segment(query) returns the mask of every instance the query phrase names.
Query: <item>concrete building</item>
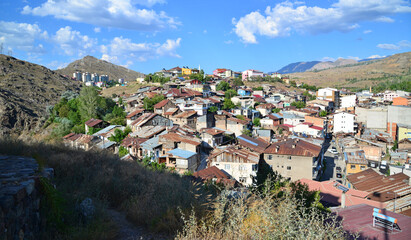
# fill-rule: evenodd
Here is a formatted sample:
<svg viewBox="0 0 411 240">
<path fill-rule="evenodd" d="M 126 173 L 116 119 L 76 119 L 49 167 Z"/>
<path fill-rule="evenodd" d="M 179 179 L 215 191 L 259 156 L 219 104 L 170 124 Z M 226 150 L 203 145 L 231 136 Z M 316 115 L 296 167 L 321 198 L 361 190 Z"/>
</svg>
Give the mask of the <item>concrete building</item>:
<svg viewBox="0 0 411 240">
<path fill-rule="evenodd" d="M 86 73 L 82 73 L 82 81 L 85 82 L 90 82 L 91 80 L 91 74 L 87 72 Z"/>
<path fill-rule="evenodd" d="M 323 88 L 318 90 L 316 94 L 317 99 L 324 100 L 328 100 L 333 101 L 336 107 L 339 107 L 340 99 L 340 93 L 337 89 L 333 88 Z"/>
<path fill-rule="evenodd" d="M 393 139 L 397 139 L 397 124 L 405 124 L 407 125 L 411 123 L 411 107 L 409 106 L 394 106 L 390 105 L 392 106 L 388 106 L 388 111 L 387 128 L 387 132 L 391 135 Z"/>
<path fill-rule="evenodd" d="M 346 95 L 348 96 L 344 96 L 340 98 L 340 108 L 348 108 L 356 106 L 357 100 L 357 96 L 355 95 Z"/>
<path fill-rule="evenodd" d="M 405 125 L 407 124 L 397 124 L 398 129 L 398 133 L 397 136 L 398 136 L 397 140 L 398 142 L 404 139 L 406 139 L 411 140 L 411 124 Z"/>
<path fill-rule="evenodd" d="M 348 113 L 344 112 L 339 112 L 341 113 L 334 114 L 334 127 L 333 131 L 334 133 L 338 133 L 342 132 L 345 133 L 355 133 L 356 131 L 355 114 Z"/>
<path fill-rule="evenodd" d="M 355 112 L 357 116 L 357 122 L 361 122 L 362 123 L 368 128 L 381 131 L 385 131 L 387 128 L 387 118 L 388 112 L 387 108 L 378 107 L 369 109 L 367 108 L 356 107 Z"/>
<path fill-rule="evenodd" d="M 264 75 L 264 73 L 260 71 L 256 70 L 249 69 L 249 70 L 244 71 L 242 74 L 242 80 L 245 81 L 251 80 L 254 77 L 263 77 Z"/>
</svg>

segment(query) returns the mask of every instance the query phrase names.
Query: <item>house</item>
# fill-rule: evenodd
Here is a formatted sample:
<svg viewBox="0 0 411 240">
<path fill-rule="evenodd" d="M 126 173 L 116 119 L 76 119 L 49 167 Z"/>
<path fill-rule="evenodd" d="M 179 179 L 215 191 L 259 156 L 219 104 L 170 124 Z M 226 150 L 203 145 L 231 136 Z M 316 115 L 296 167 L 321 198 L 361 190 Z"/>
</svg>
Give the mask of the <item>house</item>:
<svg viewBox="0 0 411 240">
<path fill-rule="evenodd" d="M 270 145 L 269 143 L 261 139 L 257 139 L 250 137 L 246 135 L 241 135 L 237 137 L 238 143 L 238 145 L 253 152 L 260 154 L 261 157 L 264 152 Z"/>
<path fill-rule="evenodd" d="M 253 136 L 255 136 L 269 143 L 273 139 L 274 135 L 274 131 L 271 129 L 261 129 L 255 128 L 253 134 Z"/>
<path fill-rule="evenodd" d="M 398 142 L 404 139 L 406 139 L 411 140 L 411 123 L 409 124 L 397 124 L 397 129 L 398 127 L 397 134 L 397 140 Z"/>
<path fill-rule="evenodd" d="M 403 97 L 399 97 L 393 98 L 393 104 L 391 105 L 398 106 L 411 106 L 411 96 L 405 96 Z"/>
<path fill-rule="evenodd" d="M 286 139 L 286 140 L 273 143 L 264 152 L 263 158 L 266 163 L 271 166 L 272 169 L 282 175 L 283 177 L 291 179 L 293 181 L 303 178 L 311 179 L 315 179 L 319 176 L 317 172 L 321 169 L 322 147 L 314 144 L 297 138 L 298 139 Z"/>
<path fill-rule="evenodd" d="M 215 123 L 214 114 L 210 113 L 207 114 L 202 116 L 197 117 L 196 126 L 196 130 L 199 131 L 201 129 L 206 128 L 210 128 L 215 126 Z"/>
<path fill-rule="evenodd" d="M 95 138 L 97 137 L 91 135 L 81 134 L 81 136 L 80 136 L 76 139 L 74 144 L 75 148 L 79 148 L 84 150 L 87 151 L 91 149 L 95 144 L 99 142 L 98 138 Z"/>
<path fill-rule="evenodd" d="M 136 120 L 139 117 L 145 112 L 145 109 L 137 109 L 133 111 L 126 116 L 126 122 L 127 126 L 130 126 L 132 122 Z"/>
<path fill-rule="evenodd" d="M 151 161 L 153 161 L 157 162 L 160 155 L 161 152 L 162 154 L 162 143 L 159 142 L 159 136 L 156 136 L 140 144 L 141 150 L 141 156 L 138 156 L 141 158 L 146 157 L 150 157 L 151 159 Z"/>
<path fill-rule="evenodd" d="M 96 129 L 101 129 L 107 126 L 107 124 L 102 120 L 93 118 L 85 122 L 85 132 L 88 133 L 89 133 L 91 128 Z"/>
<path fill-rule="evenodd" d="M 334 134 L 342 132 L 343 133 L 355 133 L 357 129 L 357 125 L 356 121 L 355 114 L 348 113 L 344 112 L 342 112 L 334 114 L 334 128 L 333 130 Z"/>
<path fill-rule="evenodd" d="M 224 139 L 224 135 L 222 134 L 226 131 L 213 128 L 204 128 L 200 130 L 201 136 L 202 141 L 213 148 L 222 144 Z"/>
<path fill-rule="evenodd" d="M 232 132 L 237 136 L 238 136 L 242 135 L 244 130 L 249 129 L 251 121 L 243 120 L 236 118 L 232 117 L 227 119 L 227 127 L 226 129 Z M 217 127 L 219 127 L 218 124 Z"/>
<path fill-rule="evenodd" d="M 236 97 L 232 97 L 231 99 L 234 104 L 239 105 L 243 108 L 250 108 L 254 107 L 255 102 L 254 101 L 254 97 L 252 96 L 234 96 Z"/>
<path fill-rule="evenodd" d="M 75 141 L 83 135 L 85 134 L 68 133 L 70 134 L 68 134 L 64 136 L 63 137 L 63 141 L 64 145 L 70 147 L 74 148 L 76 147 L 75 145 Z"/>
<path fill-rule="evenodd" d="M 253 78 L 260 77 L 264 77 L 264 73 L 260 71 L 251 69 L 247 70 L 246 70 L 242 72 L 242 80 L 245 81 L 252 80 Z"/>
<path fill-rule="evenodd" d="M 411 192 L 410 177 L 403 173 L 398 173 L 387 177 L 378 173 L 372 169 L 367 169 L 367 170 L 354 174 L 347 176 L 348 186 L 349 188 L 353 188 L 358 190 L 365 191 L 369 193 L 367 197 L 368 199 L 384 203 L 386 203 L 386 209 L 391 211 L 394 210 L 394 201 L 396 208 L 396 212 L 400 212 L 410 207 L 411 205 Z"/>
<path fill-rule="evenodd" d="M 131 125 L 133 132 L 136 131 L 140 130 L 145 126 L 157 126 L 172 127 L 173 125 L 173 121 L 157 114 L 155 113 L 145 113 L 131 123 Z"/>
<path fill-rule="evenodd" d="M 340 207 L 342 203 L 342 192 L 336 187 L 342 185 L 334 181 L 323 181 L 321 182 L 309 179 L 304 178 L 299 180 L 299 182 L 308 186 L 309 191 L 320 191 L 320 195 L 321 197 L 320 202 L 326 207 Z M 365 191 L 355 190 L 356 189 L 351 189 L 345 193 L 345 207 L 347 207 L 362 204 L 367 204 L 374 207 L 380 208 L 384 208 L 386 204 L 380 202 L 367 199 L 369 193 Z"/>
<path fill-rule="evenodd" d="M 101 140 L 105 141 L 109 141 L 109 138 L 114 135 L 115 135 L 115 130 L 118 129 L 122 131 L 126 128 L 125 127 L 120 125 L 111 125 L 107 127 L 106 127 L 95 133 L 91 136 L 99 138 Z"/>
<path fill-rule="evenodd" d="M 127 138 L 123 139 L 121 144 L 119 145 L 126 148 L 131 156 L 135 158 L 142 158 L 143 154 L 143 150 L 142 149 L 141 144 L 148 140 L 147 138 L 141 138 L 129 137 L 125 137 Z"/>
<path fill-rule="evenodd" d="M 357 96 L 355 95 L 348 95 L 340 97 L 340 108 L 348 108 L 355 107 L 357 103 Z"/>
<path fill-rule="evenodd" d="M 168 111 L 167 110 L 171 108 L 175 108 L 175 106 L 170 100 L 166 99 L 163 100 L 153 106 L 154 112 L 155 113 L 160 115 L 164 115 L 163 114 Z"/>
<path fill-rule="evenodd" d="M 292 113 L 288 111 L 283 111 L 282 114 L 283 120 L 283 124 L 290 125 L 294 126 L 299 124 L 305 122 L 305 120 L 304 116 L 299 115 L 294 113 Z"/>
<path fill-rule="evenodd" d="M 162 155 L 164 155 L 169 151 L 174 149 L 177 148 L 188 151 L 197 153 L 196 158 L 199 163 L 200 157 L 199 155 L 200 153 L 202 141 L 197 138 L 188 136 L 183 136 L 176 133 L 170 133 L 172 132 L 165 134 L 159 136 L 159 141 L 162 145 Z"/>
<path fill-rule="evenodd" d="M 307 122 L 303 122 L 303 123 L 295 125 L 291 130 L 295 133 L 301 134 L 304 136 L 322 137 L 324 136 L 324 132 L 322 127 L 319 127 L 315 126 L 311 123 Z"/>
<path fill-rule="evenodd" d="M 250 186 L 252 183 L 252 176 L 256 176 L 256 173 L 258 169 L 259 158 L 259 154 L 246 149 L 239 148 L 238 146 L 230 146 L 225 148 L 221 149 L 216 148 L 210 155 L 208 158 L 208 167 L 212 167 L 214 166 L 218 168 L 222 171 L 235 179 L 246 186 Z"/>
<path fill-rule="evenodd" d="M 144 126 L 140 129 L 133 132 L 128 135 L 132 137 L 144 138 L 149 139 L 160 134 L 165 131 L 166 131 L 167 127 L 159 125 L 155 126 Z"/>
<path fill-rule="evenodd" d="M 397 139 L 397 132 L 398 128 L 397 125 L 400 124 L 409 125 L 411 122 L 411 106 L 396 106 L 390 105 L 389 107 L 388 105 L 387 122 L 387 132 L 391 135 L 393 139 Z"/>
<path fill-rule="evenodd" d="M 265 103 L 267 104 L 261 104 L 257 106 L 256 105 L 256 110 L 258 110 L 261 114 L 262 116 L 266 116 L 272 113 L 272 110 L 276 108 L 274 104 L 270 103 Z"/>
<path fill-rule="evenodd" d="M 276 113 L 271 113 L 264 118 L 260 119 L 260 124 L 262 128 L 266 129 L 270 129 L 275 130 L 277 129 L 279 125 L 283 124 L 283 117 L 280 115 Z"/>
<path fill-rule="evenodd" d="M 344 152 L 344 159 L 346 163 L 346 173 L 347 175 L 357 173 L 366 170 L 368 167 L 368 162 L 365 156 L 365 154 L 363 150 L 359 150 L 361 151 Z"/>
<path fill-rule="evenodd" d="M 196 129 L 197 116 L 198 116 L 196 111 L 192 110 L 188 111 L 185 111 L 171 117 L 169 118 L 172 119 L 174 123 L 179 125 L 181 126 L 186 125 L 194 129 Z"/>
<path fill-rule="evenodd" d="M 305 104 L 309 107 L 317 107 L 322 110 L 325 111 L 329 112 L 333 111 L 335 107 L 335 103 L 333 101 L 329 100 L 316 99 L 314 100 L 309 101 Z"/>
<path fill-rule="evenodd" d="M 213 167 L 206 168 L 202 170 L 193 173 L 193 177 L 203 182 L 207 182 L 211 181 L 218 184 L 220 183 L 227 187 L 239 187 L 240 184 L 234 179 L 233 179 L 218 168 L 215 166 L 211 166 Z"/>
<path fill-rule="evenodd" d="M 316 95 L 317 99 L 324 100 L 328 100 L 333 101 L 336 107 L 339 107 L 340 99 L 340 93 L 337 89 L 333 88 L 328 88 L 328 87 L 326 88 L 322 88 L 317 90 Z"/>
<path fill-rule="evenodd" d="M 252 92 L 252 90 L 250 89 L 245 88 L 243 89 L 244 88 L 239 88 L 237 91 L 238 95 L 243 96 L 251 96 Z"/>
<path fill-rule="evenodd" d="M 176 148 L 172 150 L 170 150 L 165 154 L 161 156 L 160 156 L 158 161 L 161 165 L 163 163 L 169 168 L 174 168 L 178 173 L 182 174 L 188 171 L 195 172 L 198 166 L 198 157 L 196 152 L 189 151 L 177 148 Z"/>
</svg>

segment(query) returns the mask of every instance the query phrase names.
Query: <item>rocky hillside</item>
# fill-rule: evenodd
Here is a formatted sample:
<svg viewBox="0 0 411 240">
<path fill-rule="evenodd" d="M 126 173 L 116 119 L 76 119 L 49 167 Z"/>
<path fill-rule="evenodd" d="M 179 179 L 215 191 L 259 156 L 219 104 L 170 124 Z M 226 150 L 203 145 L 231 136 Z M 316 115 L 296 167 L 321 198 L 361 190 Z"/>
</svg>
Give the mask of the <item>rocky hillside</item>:
<svg viewBox="0 0 411 240">
<path fill-rule="evenodd" d="M 312 85 L 322 86 L 347 87 L 357 87 L 372 86 L 377 84 L 381 81 L 386 81 L 405 76 L 410 75 L 411 69 L 411 52 L 406 52 L 404 53 L 396 54 L 383 59 L 352 63 L 352 64 L 325 69 L 324 70 L 310 71 L 290 74 L 291 80 L 295 80 L 297 82 L 303 82 Z"/>
<path fill-rule="evenodd" d="M 124 67 L 113 64 L 104 60 L 98 59 L 92 56 L 85 56 L 84 58 L 75 61 L 71 63 L 66 67 L 62 69 L 56 70 L 58 73 L 72 77 L 74 72 L 83 72 L 96 73 L 100 75 L 108 75 L 110 80 L 117 80 L 120 78 L 130 81 L 136 80 L 136 78 L 144 76 L 145 74 L 131 70 Z"/>
<path fill-rule="evenodd" d="M 25 131 L 32 131 L 39 127 L 45 119 L 47 105 L 54 105 L 59 99 L 61 94 L 67 90 L 79 91 L 80 83 L 68 79 L 57 73 L 45 67 L 24 61 L 5 55 L 0 55 L 0 135 L 9 134 L 20 134 Z"/>
<path fill-rule="evenodd" d="M 322 63 L 319 61 L 312 61 L 308 62 L 298 62 L 289 64 L 277 71 L 279 73 L 283 74 L 299 72 L 304 72 L 311 68 L 317 64 Z"/>
</svg>

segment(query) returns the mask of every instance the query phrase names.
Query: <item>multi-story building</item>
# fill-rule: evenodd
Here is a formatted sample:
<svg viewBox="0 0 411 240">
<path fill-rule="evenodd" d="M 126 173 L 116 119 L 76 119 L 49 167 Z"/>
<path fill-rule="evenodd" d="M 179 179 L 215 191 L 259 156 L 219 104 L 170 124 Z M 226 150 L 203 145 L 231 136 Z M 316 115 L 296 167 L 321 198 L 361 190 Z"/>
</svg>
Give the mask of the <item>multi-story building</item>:
<svg viewBox="0 0 411 240">
<path fill-rule="evenodd" d="M 82 81 L 85 82 L 91 82 L 91 74 L 87 72 L 86 73 L 82 73 Z"/>
<path fill-rule="evenodd" d="M 335 106 L 338 107 L 339 107 L 340 99 L 340 93 L 337 89 L 333 88 L 323 88 L 318 90 L 316 94 L 317 99 L 333 101 Z"/>
<path fill-rule="evenodd" d="M 242 74 L 242 80 L 245 81 L 250 80 L 254 77 L 264 77 L 264 73 L 260 71 L 256 70 L 249 69 L 249 70 L 244 71 Z"/>
<path fill-rule="evenodd" d="M 355 107 L 357 103 L 357 96 L 355 95 L 347 95 L 340 98 L 340 108 L 346 108 Z"/>
<path fill-rule="evenodd" d="M 348 133 L 355 133 L 357 128 L 357 126 L 355 122 L 355 114 L 348 113 L 344 112 L 342 112 L 334 114 L 334 133 L 341 133 L 339 132 Z"/>
<path fill-rule="evenodd" d="M 390 105 L 389 107 L 388 105 L 387 124 L 387 132 L 391 135 L 393 139 L 397 139 L 397 125 L 400 124 L 404 124 L 409 125 L 411 122 L 411 106 L 396 106 Z"/>
<path fill-rule="evenodd" d="M 321 147 L 303 140 L 298 139 L 290 139 L 274 143 L 264 151 L 264 159 L 267 164 L 270 165 L 273 170 L 278 172 L 281 175 L 294 181 L 304 178 L 311 179 L 317 179 L 319 170 L 321 167 L 321 156 L 322 154 Z"/>
<path fill-rule="evenodd" d="M 92 75 L 91 73 L 91 81 L 95 82 L 99 82 L 99 75 L 97 73 L 93 73 Z"/>
</svg>

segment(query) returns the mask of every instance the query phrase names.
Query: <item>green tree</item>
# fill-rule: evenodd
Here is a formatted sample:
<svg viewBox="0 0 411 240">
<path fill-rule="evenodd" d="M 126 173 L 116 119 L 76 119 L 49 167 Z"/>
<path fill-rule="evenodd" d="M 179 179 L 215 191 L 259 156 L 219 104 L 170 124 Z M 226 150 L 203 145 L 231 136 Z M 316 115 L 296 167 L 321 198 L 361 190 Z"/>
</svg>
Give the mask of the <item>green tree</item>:
<svg viewBox="0 0 411 240">
<path fill-rule="evenodd" d="M 324 110 L 322 110 L 319 114 L 320 117 L 324 117 L 328 115 L 328 112 Z"/>
<path fill-rule="evenodd" d="M 98 93 L 96 88 L 92 87 L 83 87 L 80 92 L 80 94 L 78 98 L 79 104 L 79 108 L 80 114 L 83 120 L 87 120 L 93 118 L 98 118 L 98 112 L 99 102 L 100 102 Z"/>
<path fill-rule="evenodd" d="M 272 170 L 272 169 L 264 160 L 260 160 L 258 164 L 258 169 L 256 174 L 257 175 L 252 177 L 253 183 L 252 190 L 257 192 L 261 194 L 267 193 L 267 190 L 270 189 L 270 191 L 279 191 L 282 187 L 286 186 L 287 181 L 277 172 Z"/>
<path fill-rule="evenodd" d="M 118 153 L 120 158 L 125 156 L 125 155 L 129 154 L 128 149 L 126 147 L 122 146 L 119 147 L 119 151 Z"/>
<path fill-rule="evenodd" d="M 245 120 L 245 116 L 241 115 L 238 115 L 235 117 L 241 120 Z"/>
<path fill-rule="evenodd" d="M 154 98 L 149 98 L 145 97 L 143 100 L 144 105 L 144 109 L 151 111 L 155 110 L 154 109 L 153 106 L 161 101 L 165 99 L 166 98 L 162 95 L 158 94 L 153 97 Z"/>
<path fill-rule="evenodd" d="M 284 129 L 283 128 L 279 128 L 278 131 L 279 134 L 283 134 Z"/>
<path fill-rule="evenodd" d="M 307 105 L 303 102 L 301 101 L 296 101 L 294 102 L 293 103 L 292 101 L 291 106 L 295 106 L 297 108 L 303 108 Z"/>
<path fill-rule="evenodd" d="M 113 142 L 120 143 L 125 137 L 129 136 L 128 135 L 131 131 L 132 130 L 128 127 L 123 130 L 125 131 L 123 131 L 118 128 L 114 130 L 114 135 L 113 135 L 108 138 L 111 141 L 115 141 Z"/>
<path fill-rule="evenodd" d="M 231 88 L 230 87 L 230 86 L 228 82 L 222 81 L 218 84 L 217 83 L 216 90 L 219 91 L 226 91 Z"/>
<path fill-rule="evenodd" d="M 241 78 L 239 77 L 235 78 L 233 81 L 233 85 L 237 87 L 239 86 L 243 86 L 244 84 Z"/>
<path fill-rule="evenodd" d="M 229 90 L 225 91 L 225 96 L 226 98 L 230 98 L 238 95 L 237 91 L 236 91 L 233 89 L 227 89 Z"/>
<path fill-rule="evenodd" d="M 214 113 L 218 111 L 218 108 L 216 106 L 212 106 L 208 108 L 208 112 Z"/>
<path fill-rule="evenodd" d="M 254 126 L 260 127 L 261 126 L 260 122 L 260 118 L 254 118 L 253 123 Z"/>
<path fill-rule="evenodd" d="M 223 107 L 221 107 L 225 110 L 227 110 L 235 108 L 236 106 L 232 101 L 231 99 L 226 97 L 224 100 Z"/>
<path fill-rule="evenodd" d="M 252 137 L 252 134 L 250 130 L 248 129 L 243 129 L 242 132 L 242 134 L 247 136 Z"/>
<path fill-rule="evenodd" d="M 70 107 L 66 104 L 66 105 L 61 106 L 59 110 L 59 117 L 63 118 L 68 117 L 69 111 L 70 111 Z"/>
<path fill-rule="evenodd" d="M 271 112 L 276 113 L 278 113 L 282 110 L 280 108 L 276 108 L 271 110 L 273 111 Z"/>
</svg>

